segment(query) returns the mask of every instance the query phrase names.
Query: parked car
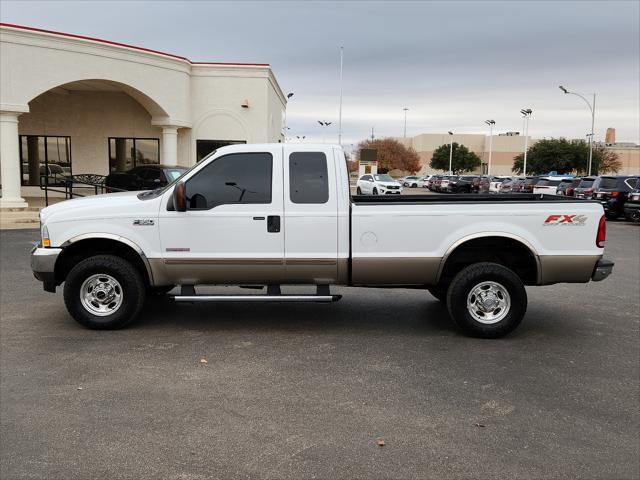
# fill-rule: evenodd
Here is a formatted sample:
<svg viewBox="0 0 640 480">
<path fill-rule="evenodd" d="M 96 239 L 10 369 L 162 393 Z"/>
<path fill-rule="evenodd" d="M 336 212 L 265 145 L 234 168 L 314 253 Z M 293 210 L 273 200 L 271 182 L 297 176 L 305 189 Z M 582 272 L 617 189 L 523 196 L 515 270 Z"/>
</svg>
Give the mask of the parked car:
<svg viewBox="0 0 640 480">
<path fill-rule="evenodd" d="M 388 174 L 365 174 L 357 181 L 357 194 L 360 195 L 366 194 L 367 195 L 375 195 L 400 194 L 403 189 L 401 184 L 396 181 Z"/>
<path fill-rule="evenodd" d="M 533 188 L 533 193 L 536 194 L 557 195 L 557 188 L 561 182 L 568 179 L 571 181 L 572 177 L 553 176 L 551 177 L 542 177 Z"/>
<path fill-rule="evenodd" d="M 615 219 L 624 213 L 624 207 L 629 193 L 638 187 L 638 177 L 634 176 L 599 176 L 594 183 L 594 199 L 598 200 L 603 205 L 605 212 L 605 216 L 609 219 Z"/>
<path fill-rule="evenodd" d="M 438 188 L 438 191 L 443 193 L 448 191 L 448 187 L 449 183 L 455 176 L 451 175 L 443 175 L 442 179 Z"/>
<path fill-rule="evenodd" d="M 517 178 L 513 180 L 511 187 L 511 192 L 514 193 L 520 193 L 526 179 L 522 177 L 517 177 Z"/>
<path fill-rule="evenodd" d="M 593 195 L 594 190 L 593 185 L 597 177 L 590 176 L 592 177 L 583 177 L 578 185 L 574 190 L 574 197 L 576 198 L 591 199 Z"/>
<path fill-rule="evenodd" d="M 132 169 L 126 172 L 113 172 L 106 177 L 105 182 L 106 192 L 151 190 L 165 186 L 172 182 L 182 175 L 187 170 L 185 167 L 160 165 L 144 165 Z"/>
<path fill-rule="evenodd" d="M 524 179 L 524 181 L 520 187 L 519 193 L 533 193 L 533 190 L 535 186 L 539 182 L 541 178 L 536 176 L 529 176 Z"/>
<path fill-rule="evenodd" d="M 508 193 L 512 193 L 513 189 L 513 185 L 514 183 L 517 179 L 516 177 L 512 177 L 508 178 L 505 178 L 501 184 L 498 193 L 504 194 Z"/>
<path fill-rule="evenodd" d="M 403 178 L 402 186 L 411 188 L 415 188 L 419 187 L 419 183 L 421 179 L 421 177 L 417 176 L 408 176 Z"/>
<path fill-rule="evenodd" d="M 635 189 L 628 193 L 628 198 L 624 205 L 624 214 L 627 220 L 636 222 L 640 222 L 640 187 Z"/>
<path fill-rule="evenodd" d="M 510 179 L 512 177 L 499 176 L 495 176 L 497 177 L 493 177 L 493 178 L 489 184 L 489 192 L 492 193 L 499 193 L 502 182 L 506 179 Z"/>
<path fill-rule="evenodd" d="M 509 199 L 505 202 L 487 195 L 475 197 L 473 204 L 460 196 L 350 196 L 346 161 L 340 146 L 304 144 L 241 144 L 222 147 L 193 167 L 172 185 L 150 192 L 92 196 L 58 203 L 40 210 L 40 243 L 32 250 L 30 264 L 35 276 L 50 293 L 62 284 L 65 303 L 70 316 L 84 327 L 99 330 L 124 328 L 143 310 L 148 294 L 178 289 L 171 299 L 176 302 L 307 302 L 330 303 L 341 299 L 329 289 L 333 285 L 394 288 L 405 287 L 428 288 L 437 299 L 443 299 L 454 322 L 467 334 L 485 338 L 502 337 L 517 328 L 527 312 L 527 286 L 602 281 L 612 273 L 614 262 L 603 259 L 606 227 L 601 204 L 567 199 Z M 211 285 L 262 285 L 262 294 L 201 292 L 199 287 Z M 315 285 L 317 291 L 281 294 L 281 286 Z M 539 309 L 531 309 L 528 317 L 533 321 Z M 379 303 L 383 307 L 386 295 L 379 293 Z M 175 315 L 187 316 L 191 313 L 184 309 Z"/>
<path fill-rule="evenodd" d="M 481 176 L 479 181 L 478 184 L 478 192 L 481 193 L 489 193 L 490 187 L 491 182 L 494 181 L 495 177 L 491 176 Z"/>
<path fill-rule="evenodd" d="M 421 188 L 426 188 L 431 175 L 427 175 L 429 176 L 424 176 L 418 179 L 418 187 Z"/>
<path fill-rule="evenodd" d="M 473 190 L 473 181 L 479 177 L 474 176 L 464 175 L 462 176 L 454 176 L 450 178 L 447 187 L 447 192 L 456 193 L 471 193 Z"/>
<path fill-rule="evenodd" d="M 439 192 L 441 187 L 442 181 L 444 178 L 444 176 L 443 175 L 439 175 L 434 179 L 432 187 L 432 191 L 437 192 Z"/>
<path fill-rule="evenodd" d="M 436 191 L 436 182 L 441 180 L 443 176 L 439 175 L 432 175 L 429 179 L 427 183 L 427 188 L 431 191 Z"/>
<path fill-rule="evenodd" d="M 582 179 L 583 178 L 577 177 L 576 178 L 563 180 L 558 186 L 556 191 L 556 195 L 570 196 L 574 196 L 574 192 L 576 187 L 581 183 Z"/>
</svg>

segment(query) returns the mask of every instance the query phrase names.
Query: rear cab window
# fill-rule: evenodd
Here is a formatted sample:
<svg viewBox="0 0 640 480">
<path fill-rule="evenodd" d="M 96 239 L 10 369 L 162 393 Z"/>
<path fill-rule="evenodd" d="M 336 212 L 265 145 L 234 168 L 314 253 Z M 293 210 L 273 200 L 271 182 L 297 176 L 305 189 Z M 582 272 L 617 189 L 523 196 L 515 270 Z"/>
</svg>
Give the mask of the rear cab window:
<svg viewBox="0 0 640 480">
<path fill-rule="evenodd" d="M 327 161 L 326 155 L 322 152 L 295 152 L 290 154 L 289 159 L 289 171 L 290 199 L 292 203 L 303 204 L 322 204 L 327 202 L 329 198 L 329 191 Z"/>
</svg>

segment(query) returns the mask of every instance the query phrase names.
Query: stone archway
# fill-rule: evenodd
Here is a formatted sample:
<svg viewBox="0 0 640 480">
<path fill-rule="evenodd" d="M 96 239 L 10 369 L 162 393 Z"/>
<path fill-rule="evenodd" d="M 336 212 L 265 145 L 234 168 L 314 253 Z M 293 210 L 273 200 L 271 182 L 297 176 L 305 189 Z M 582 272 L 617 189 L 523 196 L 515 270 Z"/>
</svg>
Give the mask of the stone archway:
<svg viewBox="0 0 640 480">
<path fill-rule="evenodd" d="M 49 163 L 42 168 L 41 157 L 37 152 L 48 152 L 50 139 L 54 139 L 58 143 L 62 137 L 69 151 L 62 150 L 67 156 L 68 166 L 62 165 L 61 175 L 70 173 L 73 158 L 73 173 L 109 174 L 112 151 L 121 155 L 126 151 L 123 147 L 125 139 L 133 139 L 157 145 L 157 160 L 169 164 L 177 164 L 177 146 L 178 128 L 185 127 L 184 123 L 175 125 L 166 109 L 148 95 L 132 86 L 111 80 L 99 79 L 83 79 L 59 85 L 40 93 L 30 100 L 26 106 L 15 105 L 9 111 L 4 103 L 0 117 L 1 137 L 1 179 L 3 186 L 0 207 L 18 208 L 26 206 L 21 194 L 24 189 L 28 190 L 27 195 L 33 194 L 39 190 L 38 181 L 43 168 L 49 173 Z"/>
</svg>

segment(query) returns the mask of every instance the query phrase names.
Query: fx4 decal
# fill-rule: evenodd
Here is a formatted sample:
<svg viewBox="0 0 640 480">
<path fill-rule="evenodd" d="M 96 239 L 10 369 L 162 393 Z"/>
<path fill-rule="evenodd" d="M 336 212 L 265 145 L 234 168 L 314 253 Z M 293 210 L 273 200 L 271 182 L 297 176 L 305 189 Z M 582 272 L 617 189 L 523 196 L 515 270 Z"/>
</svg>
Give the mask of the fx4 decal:
<svg viewBox="0 0 640 480">
<path fill-rule="evenodd" d="M 574 215 L 559 214 L 555 215 L 549 215 L 544 222 L 542 226 L 584 226 L 588 218 L 586 215 Z"/>
</svg>

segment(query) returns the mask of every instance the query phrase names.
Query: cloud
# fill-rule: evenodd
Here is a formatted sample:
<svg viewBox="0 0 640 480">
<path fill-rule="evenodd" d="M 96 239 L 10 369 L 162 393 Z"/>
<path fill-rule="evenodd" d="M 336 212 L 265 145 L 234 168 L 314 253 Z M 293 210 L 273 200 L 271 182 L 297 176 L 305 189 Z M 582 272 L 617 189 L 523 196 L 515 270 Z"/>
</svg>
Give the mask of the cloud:
<svg viewBox="0 0 640 480">
<path fill-rule="evenodd" d="M 292 2 L 18 2 L 2 1 L 2 21 L 99 37 L 179 54 L 195 60 L 270 62 L 283 90 L 296 92 L 288 108 L 288 124 L 293 135 L 305 135 L 312 140 L 323 138 L 316 119 L 334 120 L 332 141 L 336 138 L 339 87 L 338 70 L 339 46 L 345 46 L 344 113 L 344 139 L 352 144 L 368 136 L 373 125 L 377 136 L 399 136 L 403 127 L 403 107 L 409 107 L 408 134 L 449 131 L 482 132 L 484 118 L 496 118 L 498 131 L 521 130 L 520 108 L 527 107 L 535 110 L 529 130 L 533 136 L 562 136 L 582 138 L 590 126 L 589 111 L 579 98 L 561 94 L 557 87 L 561 83 L 579 92 L 597 92 L 596 138 L 603 138 L 606 127 L 616 127 L 619 140 L 640 142 L 640 4 L 636 2 L 547 1 L 489 2 Z"/>
</svg>

